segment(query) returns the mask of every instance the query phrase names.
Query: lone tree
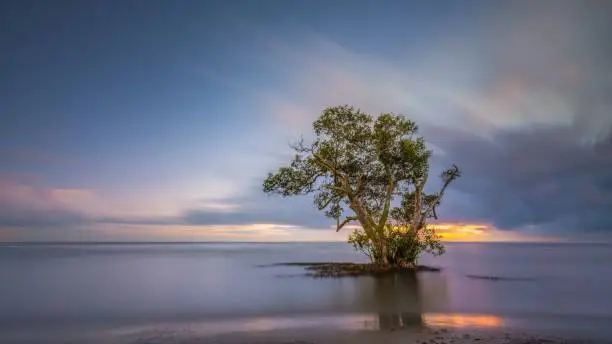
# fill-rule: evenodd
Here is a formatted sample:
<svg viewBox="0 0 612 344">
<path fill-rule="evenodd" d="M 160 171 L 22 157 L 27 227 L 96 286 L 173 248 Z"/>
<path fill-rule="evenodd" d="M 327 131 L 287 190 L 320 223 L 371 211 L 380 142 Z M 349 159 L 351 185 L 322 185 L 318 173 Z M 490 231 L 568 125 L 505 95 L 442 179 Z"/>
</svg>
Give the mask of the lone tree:
<svg viewBox="0 0 612 344">
<path fill-rule="evenodd" d="M 424 138 L 417 136 L 418 127 L 414 122 L 400 115 L 384 113 L 375 118 L 351 106 L 345 105 L 326 108 L 313 124 L 315 139 L 308 144 L 302 139 L 292 146 L 296 153 L 289 165 L 278 169 L 276 173 L 270 173 L 263 183 L 263 192 L 279 194 L 285 197 L 297 195 L 315 194 L 314 203 L 319 210 L 325 211 L 325 215 L 336 220 L 336 231 L 355 221 L 361 226 L 349 236 L 349 242 L 368 255 L 373 263 L 383 266 L 414 267 L 421 252 L 426 251 L 437 255 L 444 253 L 444 248 L 432 227 L 427 225 L 427 219 L 437 219 L 436 208 L 440 203 L 449 184 L 461 175 L 456 164 L 441 173 L 442 185 L 437 193 L 425 193 L 424 188 L 428 178 L 431 151 L 427 149 Z"/>
</svg>

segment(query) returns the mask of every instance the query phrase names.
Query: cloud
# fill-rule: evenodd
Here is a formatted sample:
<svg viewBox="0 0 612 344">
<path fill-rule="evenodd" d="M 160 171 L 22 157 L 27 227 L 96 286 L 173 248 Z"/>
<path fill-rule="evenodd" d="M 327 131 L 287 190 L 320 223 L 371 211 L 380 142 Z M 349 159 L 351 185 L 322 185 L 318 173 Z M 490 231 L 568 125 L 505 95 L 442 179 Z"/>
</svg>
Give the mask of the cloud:
<svg viewBox="0 0 612 344">
<path fill-rule="evenodd" d="M 285 200 L 269 197 L 254 191 L 248 196 L 219 199 L 206 198 L 192 203 L 190 207 L 171 216 L 156 216 L 154 212 L 146 216 L 118 214 L 105 215 L 97 205 L 98 196 L 93 190 L 49 187 L 33 183 L 24 176 L 12 174 L 0 176 L 0 241 L 140 241 L 144 240 L 195 241 L 220 240 L 239 241 L 334 240 L 343 240 L 332 231 L 322 233 L 307 226 L 321 229 L 321 225 L 329 227 L 329 222 L 319 213 L 314 211 L 309 199 Z"/>
<path fill-rule="evenodd" d="M 447 139 L 436 141 L 448 154 L 437 160 L 438 165 L 451 159 L 463 167 L 464 174 L 454 187 L 463 194 L 469 195 L 470 206 L 460 209 L 464 216 L 490 221 L 498 227 L 504 229 L 514 229 L 535 225 L 544 230 L 561 232 L 575 230 L 612 230 L 612 216 L 608 213 L 612 206 L 612 140 L 590 145 L 581 143 L 569 128 L 553 127 L 522 131 L 498 132 L 495 142 L 473 135 L 458 136 L 443 130 L 432 137 Z"/>
<path fill-rule="evenodd" d="M 230 212 L 221 212 L 213 210 L 197 208 L 188 210 L 182 214 L 182 218 L 185 223 L 193 225 L 223 225 L 234 224 L 239 225 L 265 223 L 269 223 L 302 227 L 309 228 L 328 228 L 333 225 L 333 221 L 324 217 L 322 213 L 316 210 L 310 197 L 301 197 L 290 199 L 272 196 L 264 195 L 260 188 L 251 191 L 250 195 L 241 199 L 235 199 L 231 201 L 240 205 L 240 208 Z"/>
<path fill-rule="evenodd" d="M 210 229 L 210 234 L 214 235 L 219 229 L 231 227 L 241 231 L 250 226 L 264 225 L 270 228 L 329 228 L 333 221 L 327 219 L 319 212 L 315 210 L 310 198 L 286 199 L 263 195 L 258 184 L 248 189 L 245 196 L 218 198 L 207 197 L 191 203 L 186 207 L 171 215 L 156 215 L 153 211 L 146 215 L 106 212 L 105 207 L 100 205 L 105 203 L 94 190 L 74 188 L 59 188 L 42 185 L 29 175 L 13 174 L 1 174 L 0 179 L 0 228 L 22 228 L 37 229 L 62 228 L 66 230 L 81 228 L 85 230 L 97 224 L 122 226 L 181 227 L 197 227 Z"/>
<path fill-rule="evenodd" d="M 306 33 L 294 44 L 288 44 L 274 51 L 274 61 L 285 82 L 280 89 L 262 92 L 261 97 L 267 112 L 293 130 L 306 129 L 325 106 L 349 103 L 373 113 L 392 111 L 404 113 L 419 121 L 491 137 L 498 130 L 527 128 L 534 125 L 563 125 L 576 127 L 585 141 L 603 140 L 609 135 L 612 121 L 609 93 L 612 86 L 612 70 L 606 62 L 612 53 L 606 34 L 609 30 L 593 30 L 596 24 L 611 29 L 612 25 L 579 4 L 568 6 L 526 6 L 507 13 L 493 13 L 477 32 L 469 34 L 459 32 L 428 41 L 427 45 L 415 47 L 401 56 L 387 56 L 382 53 L 358 53 L 321 35 Z M 612 13 L 611 6 L 602 6 L 602 12 Z M 554 19 L 548 14 L 553 9 Z M 600 20 L 589 24 L 594 18 Z"/>
<path fill-rule="evenodd" d="M 99 217 L 94 220 L 100 223 L 130 224 L 153 225 L 209 226 L 244 226 L 261 224 L 279 226 L 289 226 L 293 228 L 327 229 L 334 225 L 334 220 L 326 218 L 314 206 L 310 197 L 285 198 L 266 195 L 262 192 L 260 187 L 253 187 L 243 196 L 203 202 L 197 202 L 173 216 L 159 217 L 152 216 L 138 217 L 123 216 L 117 217 Z"/>
<path fill-rule="evenodd" d="M 0 178 L 0 227 L 37 227 L 70 226 L 87 222 L 87 216 L 78 209 L 82 201 L 92 196 L 91 190 L 82 189 L 48 188 L 25 183 L 31 177 L 25 178 L 21 175 L 9 174 L 2 174 Z"/>
<path fill-rule="evenodd" d="M 71 227 L 77 225 L 81 225 L 89 223 L 87 217 L 79 213 L 66 210 L 57 209 L 47 210 L 27 210 L 27 211 L 11 209 L 4 208 L 0 215 L 0 229 L 4 227 L 11 228 L 38 228 L 61 227 Z"/>
<path fill-rule="evenodd" d="M 449 192 L 441 211 L 448 220 L 487 221 L 503 230 L 511 229 L 560 233 L 589 230 L 612 230 L 612 188 L 612 151 L 611 147 L 612 115 L 612 46 L 607 34 L 612 30 L 612 7 L 608 2 L 576 3 L 554 6 L 548 2 L 531 2 L 494 11 L 480 23 L 477 31 L 459 31 L 431 39 L 403 54 L 359 53 L 353 48 L 329 40 L 322 35 L 307 33 L 294 44 L 278 45 L 274 61 L 285 81 L 282 88 L 262 93 L 262 103 L 284 131 L 310 132 L 309 125 L 325 106 L 348 103 L 353 104 L 373 114 L 390 111 L 405 114 L 416 120 L 435 152 L 432 174 L 453 162 L 463 167 L 464 175 Z"/>
</svg>

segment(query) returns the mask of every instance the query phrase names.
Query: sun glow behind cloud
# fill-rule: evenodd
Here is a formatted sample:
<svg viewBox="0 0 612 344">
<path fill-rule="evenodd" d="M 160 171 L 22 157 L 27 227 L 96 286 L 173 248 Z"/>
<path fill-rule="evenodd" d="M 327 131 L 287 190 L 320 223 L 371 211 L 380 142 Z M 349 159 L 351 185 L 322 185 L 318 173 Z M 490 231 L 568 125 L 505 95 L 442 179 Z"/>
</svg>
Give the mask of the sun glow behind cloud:
<svg viewBox="0 0 612 344">
<path fill-rule="evenodd" d="M 491 225 L 474 223 L 452 223 L 436 223 L 431 225 L 435 230 L 438 235 L 440 235 L 443 241 L 452 242 L 543 242 L 559 241 L 557 238 L 540 236 L 533 236 L 511 231 L 506 231 L 498 229 Z"/>
</svg>

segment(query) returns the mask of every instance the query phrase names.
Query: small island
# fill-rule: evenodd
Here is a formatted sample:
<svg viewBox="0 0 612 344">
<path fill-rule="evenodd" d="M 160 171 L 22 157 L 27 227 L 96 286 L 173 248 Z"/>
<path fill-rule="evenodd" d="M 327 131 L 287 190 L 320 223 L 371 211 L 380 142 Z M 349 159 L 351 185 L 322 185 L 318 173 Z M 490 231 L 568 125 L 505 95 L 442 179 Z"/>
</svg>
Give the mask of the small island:
<svg viewBox="0 0 612 344">
<path fill-rule="evenodd" d="M 278 263 L 273 266 L 291 266 L 304 267 L 306 276 L 317 278 L 330 278 L 353 277 L 367 276 L 380 277 L 398 274 L 413 274 L 416 272 L 440 272 L 440 268 L 431 267 L 419 265 L 410 268 L 389 266 L 382 266 L 370 263 L 333 262 L 291 262 L 287 263 Z"/>
</svg>

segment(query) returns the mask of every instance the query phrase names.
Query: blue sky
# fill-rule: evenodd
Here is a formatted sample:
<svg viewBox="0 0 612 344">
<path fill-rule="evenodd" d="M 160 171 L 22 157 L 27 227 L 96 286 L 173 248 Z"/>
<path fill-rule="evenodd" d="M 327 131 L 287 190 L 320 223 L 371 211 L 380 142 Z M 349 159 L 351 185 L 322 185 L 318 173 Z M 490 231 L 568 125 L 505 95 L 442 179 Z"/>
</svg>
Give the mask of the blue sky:
<svg viewBox="0 0 612 344">
<path fill-rule="evenodd" d="M 612 217 L 607 213 L 612 205 L 612 113 L 612 46 L 606 36 L 611 30 L 612 7 L 605 1 L 515 1 L 501 4 L 488 1 L 261 1 L 5 1 L 0 6 L 0 76 L 0 186 L 0 240 L 336 240 L 344 237 L 327 230 L 332 224 L 313 210 L 309 199 L 283 200 L 263 196 L 259 187 L 264 176 L 284 162 L 291 153 L 287 145 L 301 133 L 308 134 L 311 123 L 325 106 L 350 103 L 372 113 L 387 112 L 404 113 L 417 121 L 436 154 L 432 162 L 434 170 L 456 161 L 466 174 L 451 191 L 441 211 L 445 221 L 480 225 L 500 235 L 565 236 L 600 236 L 612 229 Z"/>
</svg>

